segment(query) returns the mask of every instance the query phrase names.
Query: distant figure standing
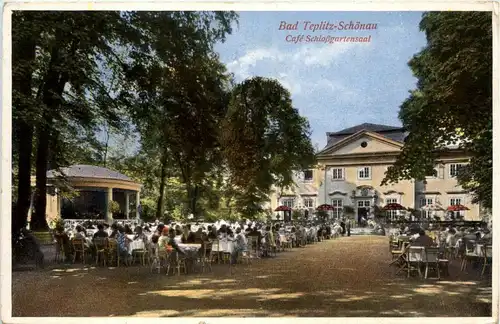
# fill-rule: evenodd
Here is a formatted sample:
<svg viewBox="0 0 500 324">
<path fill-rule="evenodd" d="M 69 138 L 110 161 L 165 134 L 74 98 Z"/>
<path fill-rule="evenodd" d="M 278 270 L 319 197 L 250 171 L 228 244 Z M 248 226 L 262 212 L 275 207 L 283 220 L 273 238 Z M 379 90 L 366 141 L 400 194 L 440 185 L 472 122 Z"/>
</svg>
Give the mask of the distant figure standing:
<svg viewBox="0 0 500 324">
<path fill-rule="evenodd" d="M 346 233 L 346 225 L 344 221 L 344 219 L 342 219 L 340 225 L 342 229 L 341 233 L 343 237 Z"/>
<path fill-rule="evenodd" d="M 351 224 L 349 220 L 348 219 L 346 227 L 347 231 L 347 236 L 350 237 Z"/>
</svg>

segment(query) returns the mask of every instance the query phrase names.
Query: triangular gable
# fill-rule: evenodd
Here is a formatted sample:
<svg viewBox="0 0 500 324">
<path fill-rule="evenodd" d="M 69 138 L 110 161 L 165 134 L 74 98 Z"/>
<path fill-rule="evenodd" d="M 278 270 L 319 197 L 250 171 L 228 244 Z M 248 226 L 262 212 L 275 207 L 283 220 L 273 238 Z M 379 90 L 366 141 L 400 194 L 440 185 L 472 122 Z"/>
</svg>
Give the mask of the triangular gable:
<svg viewBox="0 0 500 324">
<path fill-rule="evenodd" d="M 358 154 L 366 153 L 389 152 L 393 151 L 395 152 L 400 151 L 403 146 L 403 144 L 392 140 L 374 132 L 364 130 L 356 133 L 340 141 L 331 147 L 319 153 L 319 155 L 330 155 L 335 154 L 335 155 Z M 364 142 L 368 143 L 366 147 L 360 146 Z"/>
</svg>

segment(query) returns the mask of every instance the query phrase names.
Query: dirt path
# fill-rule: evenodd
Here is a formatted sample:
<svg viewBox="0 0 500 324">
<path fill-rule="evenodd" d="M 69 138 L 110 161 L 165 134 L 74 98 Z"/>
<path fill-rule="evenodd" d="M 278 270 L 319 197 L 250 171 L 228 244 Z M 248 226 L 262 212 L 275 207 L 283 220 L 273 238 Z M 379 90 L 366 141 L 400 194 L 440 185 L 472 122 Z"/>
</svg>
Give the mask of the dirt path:
<svg viewBox="0 0 500 324">
<path fill-rule="evenodd" d="M 357 316 L 491 316 L 491 290 L 484 281 L 479 282 L 476 274 L 461 278 L 452 269 L 451 278 L 443 281 L 410 279 L 397 275 L 388 265 L 390 259 L 386 237 L 355 236 L 332 240 L 281 253 L 276 258 L 256 261 L 251 265 L 239 265 L 231 275 L 227 265 L 216 265 L 212 273 L 174 277 L 168 277 L 163 274 L 151 274 L 148 267 L 136 267 L 112 269 L 91 267 L 87 268 L 57 269 L 33 272 L 14 272 L 13 277 L 13 316 L 152 316 L 156 317 L 175 316 L 191 317 L 230 316 L 310 316 L 314 317 Z"/>
</svg>

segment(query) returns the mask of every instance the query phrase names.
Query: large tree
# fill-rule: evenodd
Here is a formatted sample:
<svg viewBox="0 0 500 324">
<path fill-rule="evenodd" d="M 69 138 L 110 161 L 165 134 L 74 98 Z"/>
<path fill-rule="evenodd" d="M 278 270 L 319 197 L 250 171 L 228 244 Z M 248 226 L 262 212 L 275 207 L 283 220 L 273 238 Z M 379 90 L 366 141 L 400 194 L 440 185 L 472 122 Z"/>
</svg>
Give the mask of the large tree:
<svg viewBox="0 0 500 324">
<path fill-rule="evenodd" d="M 233 89 L 228 111 L 222 125 L 220 134 L 224 157 L 229 171 L 231 184 L 237 189 L 236 196 L 239 202 L 240 211 L 246 216 L 252 217 L 260 211 L 260 204 L 267 198 L 272 186 L 285 187 L 293 184 L 292 171 L 309 168 L 315 161 L 314 149 L 310 140 L 310 131 L 307 119 L 299 115 L 298 110 L 293 107 L 289 92 L 276 80 L 256 77 L 240 83 Z"/>
<path fill-rule="evenodd" d="M 106 81 L 101 72 L 104 65 L 115 59 L 113 44 L 125 33 L 120 12 L 15 12 L 13 16 L 13 51 L 14 81 L 13 94 L 14 98 L 13 113 L 14 128 L 16 133 L 14 146 L 18 155 L 18 186 L 17 209 L 13 221 L 14 230 L 25 225 L 29 206 L 31 163 L 31 156 L 35 154 L 36 172 L 36 190 L 35 213 L 30 224 L 33 229 L 43 229 L 48 226 L 45 220 L 46 200 L 46 173 L 49 166 L 56 167 L 65 160 L 66 153 L 74 151 L 75 147 L 68 149 L 66 140 L 76 133 L 81 137 L 93 132 L 98 120 L 105 119 L 112 124 L 121 121 L 116 112 L 116 101 L 108 94 L 109 90 L 105 86 Z"/>
<path fill-rule="evenodd" d="M 427 46 L 412 58 L 409 65 L 418 80 L 417 89 L 411 92 L 410 97 L 402 104 L 399 116 L 404 126 L 409 132 L 405 145 L 393 167 L 389 168 L 383 184 L 405 179 L 424 180 L 426 175 L 430 175 L 441 152 L 446 150 L 447 145 L 458 143 L 461 150 L 471 156 L 470 162 L 459 172 L 458 179 L 459 183 L 473 194 L 474 202 L 480 202 L 483 207 L 491 207 L 492 191 L 492 19 L 490 12 L 431 12 L 424 14 L 420 26 L 427 36 Z"/>
<path fill-rule="evenodd" d="M 213 48 L 215 42 L 224 40 L 226 35 L 231 32 L 231 24 L 238 16 L 232 12 L 161 12 L 159 13 L 132 13 L 129 19 L 144 31 L 146 47 L 133 48 L 129 56 L 134 60 L 129 64 L 128 79 L 134 81 L 134 89 L 141 95 L 135 97 L 132 114 L 140 132 L 142 145 L 158 152 L 161 165 L 157 211 L 157 217 L 162 218 L 164 209 L 164 193 L 168 178 L 177 175 L 185 185 L 186 195 L 186 210 L 190 213 L 197 214 L 197 201 L 203 190 L 206 175 L 220 162 L 217 135 L 218 124 L 225 112 L 230 79 Z M 179 174 L 172 174 L 168 169 L 174 163 Z M 148 24 L 137 24 L 138 18 L 148 22 Z"/>
</svg>

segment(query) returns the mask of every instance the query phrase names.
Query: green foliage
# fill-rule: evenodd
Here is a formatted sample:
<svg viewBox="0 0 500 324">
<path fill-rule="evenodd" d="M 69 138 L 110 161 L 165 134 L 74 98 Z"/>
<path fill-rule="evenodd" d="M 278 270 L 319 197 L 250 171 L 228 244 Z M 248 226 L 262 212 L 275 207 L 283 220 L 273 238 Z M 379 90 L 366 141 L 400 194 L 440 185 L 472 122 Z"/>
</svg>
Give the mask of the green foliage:
<svg viewBox="0 0 500 324">
<path fill-rule="evenodd" d="M 290 93 L 276 80 L 257 77 L 245 81 L 234 88 L 232 92 L 228 110 L 220 128 L 220 139 L 232 186 L 238 190 L 236 197 L 241 214 L 251 218 L 260 211 L 260 204 L 267 198 L 272 186 L 285 187 L 293 184 L 292 171 L 309 168 L 315 161 L 314 150 L 309 137 L 310 133 L 308 121 L 299 115 L 298 110 L 293 107 L 290 97 Z"/>
<path fill-rule="evenodd" d="M 293 210 L 292 213 L 292 218 L 295 222 L 296 221 L 303 219 L 304 217 L 302 212 L 298 210 Z"/>
<path fill-rule="evenodd" d="M 109 209 L 112 214 L 115 214 L 121 212 L 119 203 L 115 201 L 111 201 L 110 204 Z"/>
<path fill-rule="evenodd" d="M 420 27 L 426 34 L 428 45 L 408 63 L 418 80 L 417 89 L 411 92 L 409 98 L 402 104 L 399 116 L 409 133 L 404 147 L 394 166 L 389 169 L 382 184 L 408 179 L 424 180 L 433 170 L 439 156 L 448 150 L 444 146 L 458 142 L 462 151 L 471 156 L 470 162 L 458 175 L 459 184 L 474 195 L 474 202 L 479 202 L 485 207 L 491 207 L 492 191 L 492 35 L 491 12 L 431 12 L 423 15 Z"/>
<path fill-rule="evenodd" d="M 141 192 L 142 217 L 146 220 L 185 220 L 189 213 L 211 219 L 238 220 L 242 218 L 264 219 L 271 214 L 262 208 L 272 185 L 285 186 L 292 184 L 292 171 L 314 165 L 314 151 L 309 138 L 309 124 L 292 105 L 290 95 L 277 81 L 260 78 L 248 80 L 232 89 L 234 81 L 213 49 L 216 42 L 224 42 L 238 16 L 233 12 L 135 12 L 16 12 L 13 16 L 13 181 L 19 208 L 13 217 L 18 227 L 25 223 L 31 188 L 30 177 L 35 170 L 37 179 L 36 210 L 46 211 L 46 171 L 74 164 L 102 165 L 125 174 L 143 185 Z M 75 193 L 62 176 L 57 182 L 62 195 L 69 198 Z M 34 229 L 42 228 L 46 225 L 44 212 L 32 217 Z M 121 211 L 114 201 L 110 207 L 113 214 Z M 113 136 L 121 139 L 113 141 Z"/>
</svg>

